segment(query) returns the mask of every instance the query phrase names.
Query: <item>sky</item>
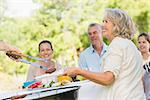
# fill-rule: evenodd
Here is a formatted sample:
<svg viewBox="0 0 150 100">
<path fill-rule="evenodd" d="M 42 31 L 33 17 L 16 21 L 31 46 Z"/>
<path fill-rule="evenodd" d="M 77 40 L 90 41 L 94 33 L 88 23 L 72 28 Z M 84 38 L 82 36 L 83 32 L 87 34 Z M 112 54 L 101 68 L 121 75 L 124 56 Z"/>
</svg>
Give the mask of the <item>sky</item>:
<svg viewBox="0 0 150 100">
<path fill-rule="evenodd" d="M 6 0 L 7 5 L 7 9 L 5 13 L 6 16 L 15 17 L 29 17 L 32 13 L 33 11 L 39 7 L 38 5 L 33 3 L 32 0 Z"/>
</svg>

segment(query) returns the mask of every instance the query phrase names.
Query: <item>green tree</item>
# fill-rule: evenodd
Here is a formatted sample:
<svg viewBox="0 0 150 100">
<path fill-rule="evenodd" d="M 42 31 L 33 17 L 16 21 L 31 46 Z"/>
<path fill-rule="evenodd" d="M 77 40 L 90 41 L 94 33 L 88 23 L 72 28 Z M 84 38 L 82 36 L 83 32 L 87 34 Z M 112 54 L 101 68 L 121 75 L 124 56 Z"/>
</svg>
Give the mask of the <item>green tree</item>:
<svg viewBox="0 0 150 100">
<path fill-rule="evenodd" d="M 148 0 L 104 0 L 106 1 L 100 0 L 34 0 L 34 2 L 40 5 L 40 8 L 36 10 L 30 18 L 11 18 L 4 16 L 1 22 L 0 27 L 0 39 L 4 40 L 19 47 L 24 53 L 33 56 L 37 56 L 38 52 L 38 44 L 41 40 L 46 39 L 50 40 L 54 47 L 54 58 L 58 60 L 63 66 L 78 66 L 78 56 L 80 52 L 89 46 L 89 41 L 87 35 L 87 28 L 90 23 L 96 22 L 102 24 L 103 12 L 105 8 L 119 8 L 125 10 L 133 19 L 136 23 L 138 27 L 138 33 L 143 31 L 150 32 L 150 23 L 148 19 L 150 19 L 150 4 Z M 1 62 L 0 63 L 0 70 L 10 73 L 25 73 L 28 65 L 23 64 L 14 62 L 8 59 L 3 54 L 0 58 Z M 133 40 L 136 44 L 136 39 L 138 34 L 136 34 Z M 109 41 L 106 39 L 103 40 L 109 45 Z"/>
</svg>

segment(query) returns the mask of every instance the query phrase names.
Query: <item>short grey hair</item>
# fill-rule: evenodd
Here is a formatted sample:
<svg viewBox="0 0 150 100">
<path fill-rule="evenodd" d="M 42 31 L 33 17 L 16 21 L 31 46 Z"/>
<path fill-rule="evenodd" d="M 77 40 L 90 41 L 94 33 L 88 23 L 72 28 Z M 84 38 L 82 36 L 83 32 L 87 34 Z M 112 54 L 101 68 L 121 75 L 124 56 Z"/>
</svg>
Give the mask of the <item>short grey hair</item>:
<svg viewBox="0 0 150 100">
<path fill-rule="evenodd" d="M 92 27 L 95 27 L 95 25 L 98 29 L 102 31 L 102 25 L 101 25 L 97 23 L 91 23 L 90 25 L 89 23 L 88 30 Z"/>
<path fill-rule="evenodd" d="M 104 17 L 109 19 L 114 25 L 114 27 L 112 31 L 112 32 L 115 37 L 118 36 L 123 38 L 132 39 L 133 36 L 136 32 L 136 28 L 134 23 L 132 19 L 130 19 L 132 18 L 128 16 L 127 13 L 119 9 L 111 9 L 109 8 L 105 10 L 105 15 Z"/>
</svg>

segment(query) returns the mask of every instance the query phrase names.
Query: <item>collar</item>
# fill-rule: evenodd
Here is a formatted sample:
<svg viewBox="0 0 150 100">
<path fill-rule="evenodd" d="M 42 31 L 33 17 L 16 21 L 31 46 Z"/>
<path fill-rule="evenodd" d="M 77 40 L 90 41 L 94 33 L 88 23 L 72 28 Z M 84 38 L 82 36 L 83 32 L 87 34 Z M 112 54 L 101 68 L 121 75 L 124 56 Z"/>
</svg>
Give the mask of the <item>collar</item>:
<svg viewBox="0 0 150 100">
<path fill-rule="evenodd" d="M 100 55 L 103 55 L 107 50 L 108 47 L 104 42 L 103 45 L 102 51 Z M 96 51 L 93 47 L 91 43 L 90 47 L 91 53 L 97 52 Z"/>
</svg>

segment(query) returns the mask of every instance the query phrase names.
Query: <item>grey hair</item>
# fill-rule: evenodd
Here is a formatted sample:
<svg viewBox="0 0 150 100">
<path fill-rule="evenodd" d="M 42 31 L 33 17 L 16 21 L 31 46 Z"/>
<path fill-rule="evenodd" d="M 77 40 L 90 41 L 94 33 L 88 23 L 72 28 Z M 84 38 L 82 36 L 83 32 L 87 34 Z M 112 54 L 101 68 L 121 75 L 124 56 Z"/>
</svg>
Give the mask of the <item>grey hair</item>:
<svg viewBox="0 0 150 100">
<path fill-rule="evenodd" d="M 102 30 L 102 25 L 101 25 L 97 23 L 91 23 L 90 25 L 89 23 L 88 30 L 92 27 L 96 27 L 95 26 L 100 30 Z"/>
<path fill-rule="evenodd" d="M 133 36 L 136 32 L 136 28 L 134 23 L 132 19 L 130 19 L 132 18 L 128 16 L 127 13 L 119 9 L 109 9 L 111 8 L 105 10 L 105 15 L 104 17 L 109 19 L 114 25 L 114 27 L 112 31 L 113 34 L 116 38 L 116 36 L 129 39 L 132 39 Z"/>
</svg>

